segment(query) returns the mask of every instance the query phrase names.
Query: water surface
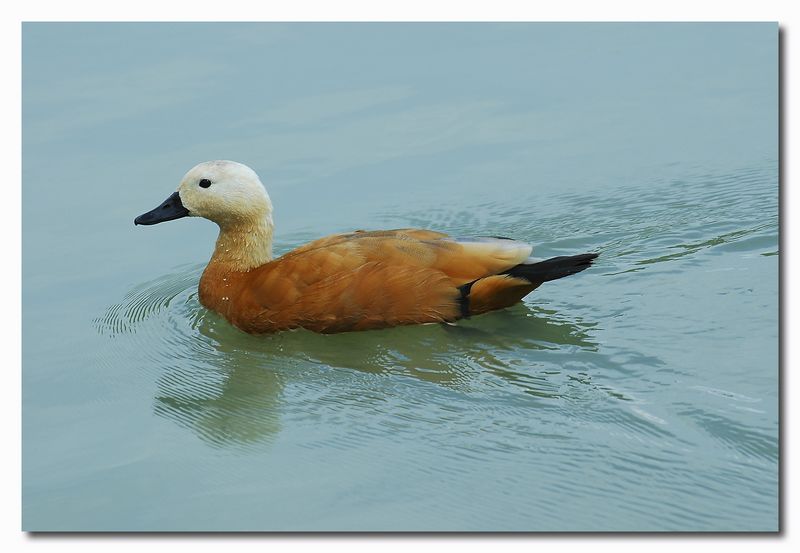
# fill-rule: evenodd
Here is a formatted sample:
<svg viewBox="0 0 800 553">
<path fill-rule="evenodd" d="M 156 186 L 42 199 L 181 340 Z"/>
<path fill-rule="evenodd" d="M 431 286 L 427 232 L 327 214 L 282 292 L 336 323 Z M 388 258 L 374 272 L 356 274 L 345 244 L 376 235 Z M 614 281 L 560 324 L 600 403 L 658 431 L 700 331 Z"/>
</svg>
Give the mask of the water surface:
<svg viewBox="0 0 800 553">
<path fill-rule="evenodd" d="M 25 24 L 23 31 L 23 526 L 30 530 L 776 530 L 778 522 L 778 279 L 777 26 L 773 24 L 300 25 L 274 24 Z M 539 257 L 601 251 L 592 270 L 543 286 L 515 307 L 459 323 L 323 336 L 301 331 L 262 337 L 244 335 L 199 305 L 195 286 L 215 240 L 215 225 L 194 219 L 135 229 L 132 218 L 162 202 L 194 163 L 215 157 L 243 161 L 261 174 L 275 205 L 277 254 L 332 231 L 420 226 L 461 235 L 505 235 L 532 242 Z"/>
</svg>

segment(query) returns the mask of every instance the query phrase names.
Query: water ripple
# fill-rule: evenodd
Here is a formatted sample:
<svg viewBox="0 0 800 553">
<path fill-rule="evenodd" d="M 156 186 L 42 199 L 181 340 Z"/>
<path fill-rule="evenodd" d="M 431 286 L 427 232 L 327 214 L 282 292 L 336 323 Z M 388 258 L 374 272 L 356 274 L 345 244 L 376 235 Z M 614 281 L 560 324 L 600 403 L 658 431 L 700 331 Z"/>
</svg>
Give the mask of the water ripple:
<svg viewBox="0 0 800 553">
<path fill-rule="evenodd" d="M 300 330 L 256 338 L 240 332 L 198 304 L 196 286 L 202 266 L 186 266 L 134 288 L 94 322 L 109 344 L 104 363 L 111 367 L 118 357 L 134 355 L 139 363 L 143 385 L 154 384 L 152 412 L 188 431 L 222 455 L 263 455 L 282 436 L 303 452 L 346 456 L 355 466 L 369 466 L 382 443 L 427 457 L 436 452 L 437 467 L 414 463 L 413 456 L 396 462 L 440 480 L 443 505 L 464 504 L 464 520 L 473 520 L 474 528 L 502 527 L 502 517 L 487 518 L 484 510 L 469 507 L 473 491 L 460 489 L 463 473 L 490 461 L 497 472 L 475 480 L 502 489 L 535 486 L 539 494 L 515 506 L 536 514 L 535 527 L 546 529 L 608 529 L 607 504 L 627 513 L 631 529 L 653 527 L 652 512 L 660 512 L 658 529 L 691 529 L 710 515 L 684 501 L 687 492 L 712 502 L 720 493 L 720 479 L 735 487 L 745 481 L 730 460 L 768 473 L 777 461 L 777 440 L 762 400 L 698 381 L 697 366 L 666 361 L 660 319 L 637 316 L 655 293 L 636 279 L 663 278 L 654 287 L 671 282 L 672 275 L 723 255 L 774 255 L 777 235 L 777 205 L 759 190 L 774 174 L 746 171 L 732 176 L 703 176 L 629 190 L 625 194 L 569 195 L 549 199 L 541 212 L 549 215 L 532 219 L 523 204 L 498 201 L 470 211 L 441 209 L 383 214 L 389 226 L 425 226 L 463 233 L 506 234 L 541 244 L 536 255 L 601 251 L 596 269 L 550 292 L 538 291 L 519 306 L 450 326 L 430 325 L 326 336 Z M 572 499 L 596 508 L 574 528 L 566 517 L 554 518 L 550 509 Z M 669 390 L 689 391 L 727 403 L 717 407 L 676 401 Z M 736 497 L 715 514 L 717 522 L 736 518 Z M 697 333 L 697 324 L 688 318 L 677 334 Z M 709 454 L 708 439 L 719 445 L 727 456 Z M 276 246 L 286 251 L 297 236 Z M 709 333 L 724 328 L 704 326 Z M 754 190 L 741 190 L 742 181 Z M 593 301 L 600 292 L 606 301 Z"/>
</svg>

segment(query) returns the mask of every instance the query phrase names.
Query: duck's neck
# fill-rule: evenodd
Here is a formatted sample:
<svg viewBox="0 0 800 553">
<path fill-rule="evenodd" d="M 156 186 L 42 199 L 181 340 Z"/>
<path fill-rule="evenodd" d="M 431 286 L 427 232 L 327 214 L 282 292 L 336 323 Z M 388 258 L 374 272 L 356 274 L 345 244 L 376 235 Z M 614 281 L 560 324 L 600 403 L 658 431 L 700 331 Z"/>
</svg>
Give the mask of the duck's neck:
<svg viewBox="0 0 800 553">
<path fill-rule="evenodd" d="M 209 264 L 235 272 L 247 272 L 272 260 L 273 225 L 271 215 L 255 223 L 241 224 L 235 224 L 220 226 L 220 231 L 212 257 Z"/>
</svg>

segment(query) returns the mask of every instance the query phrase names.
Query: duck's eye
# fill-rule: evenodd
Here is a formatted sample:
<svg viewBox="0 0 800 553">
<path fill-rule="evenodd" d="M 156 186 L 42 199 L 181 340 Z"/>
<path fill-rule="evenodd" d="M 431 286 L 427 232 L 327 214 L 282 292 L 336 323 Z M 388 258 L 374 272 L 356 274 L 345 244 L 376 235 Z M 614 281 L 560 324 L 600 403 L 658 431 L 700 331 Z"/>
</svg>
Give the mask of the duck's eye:
<svg viewBox="0 0 800 553">
<path fill-rule="evenodd" d="M 207 188 L 211 186 L 212 182 L 208 179 L 203 179 L 199 181 L 199 186 L 203 188 Z"/>
</svg>

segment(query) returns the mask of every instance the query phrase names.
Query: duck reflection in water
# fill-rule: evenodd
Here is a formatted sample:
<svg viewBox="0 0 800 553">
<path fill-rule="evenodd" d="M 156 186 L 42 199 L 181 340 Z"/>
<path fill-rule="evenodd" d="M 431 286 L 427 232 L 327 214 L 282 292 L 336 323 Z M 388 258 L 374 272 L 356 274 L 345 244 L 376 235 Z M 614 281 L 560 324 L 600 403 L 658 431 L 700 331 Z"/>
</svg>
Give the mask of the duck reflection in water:
<svg viewBox="0 0 800 553">
<path fill-rule="evenodd" d="M 477 380 L 488 373 L 532 396 L 545 400 L 558 398 L 561 379 L 551 357 L 558 349 L 596 351 L 596 344 L 589 338 L 593 323 L 569 322 L 554 317 L 556 312 L 523 304 L 482 318 L 479 327 L 467 324 L 413 326 L 352 334 L 322 335 L 302 330 L 256 338 L 233 329 L 219 316 L 198 306 L 191 326 L 199 336 L 186 336 L 185 345 L 191 349 L 183 358 L 189 361 L 171 362 L 157 380 L 158 391 L 154 406 L 155 413 L 190 429 L 206 442 L 217 447 L 250 449 L 268 443 L 279 432 L 282 397 L 288 385 L 299 384 L 307 389 L 336 390 L 336 379 L 352 377 L 352 371 L 394 377 L 401 375 L 461 391 L 469 391 Z M 524 359 L 532 357 L 526 367 L 510 366 L 509 359 Z M 541 352 L 542 362 L 536 362 L 537 351 Z M 525 350 L 525 356 L 515 354 L 521 348 Z M 367 392 L 360 401 L 369 401 Z"/>
</svg>

